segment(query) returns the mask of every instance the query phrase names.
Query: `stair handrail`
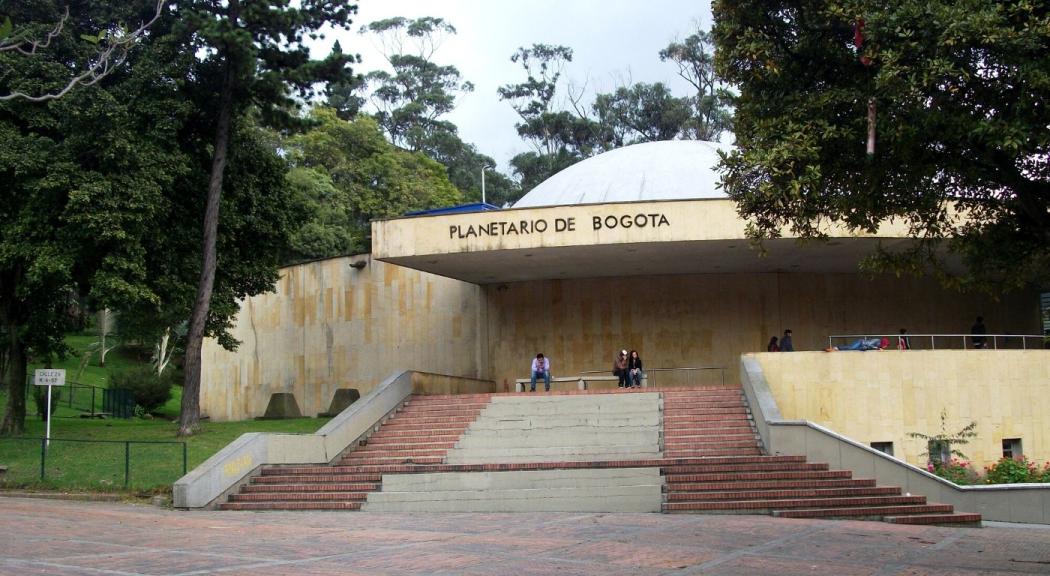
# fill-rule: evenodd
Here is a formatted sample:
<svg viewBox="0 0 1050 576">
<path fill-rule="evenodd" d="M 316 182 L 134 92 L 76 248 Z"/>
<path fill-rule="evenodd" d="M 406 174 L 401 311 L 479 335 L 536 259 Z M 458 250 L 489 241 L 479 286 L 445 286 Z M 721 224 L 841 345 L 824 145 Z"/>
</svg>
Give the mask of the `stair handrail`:
<svg viewBox="0 0 1050 576">
<path fill-rule="evenodd" d="M 1020 339 L 1022 350 L 1035 350 L 1050 346 L 1050 336 L 1026 334 L 996 334 L 950 333 L 908 333 L 879 334 L 875 333 L 835 335 L 828 335 L 828 348 L 832 348 L 836 342 L 847 342 L 859 339 L 888 339 L 890 343 L 890 348 L 898 348 L 898 339 L 908 339 L 908 349 L 912 349 L 915 344 L 924 342 L 929 338 L 929 350 L 937 350 L 936 338 L 949 338 L 953 342 L 957 339 L 961 340 L 963 350 L 982 349 L 989 349 L 998 350 L 1001 342 L 1004 346 L 1012 339 Z M 979 346 L 973 343 L 974 338 L 982 339 L 983 345 Z M 1028 346 L 1030 340 L 1036 341 L 1038 345 Z M 970 341 L 969 347 L 966 340 Z"/>
</svg>

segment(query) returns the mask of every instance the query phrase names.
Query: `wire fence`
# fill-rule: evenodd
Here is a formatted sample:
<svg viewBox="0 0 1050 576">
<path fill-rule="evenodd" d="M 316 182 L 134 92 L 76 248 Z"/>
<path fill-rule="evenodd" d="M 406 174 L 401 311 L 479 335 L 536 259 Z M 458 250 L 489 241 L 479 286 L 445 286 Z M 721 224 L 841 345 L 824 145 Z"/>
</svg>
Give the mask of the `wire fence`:
<svg viewBox="0 0 1050 576">
<path fill-rule="evenodd" d="M 184 441 L 99 440 L 16 437 L 4 439 L 0 444 L 0 463 L 8 467 L 2 483 L 12 486 L 43 484 L 71 488 L 94 489 L 120 488 L 131 489 L 149 489 L 169 486 L 187 472 L 187 447 Z"/>
</svg>

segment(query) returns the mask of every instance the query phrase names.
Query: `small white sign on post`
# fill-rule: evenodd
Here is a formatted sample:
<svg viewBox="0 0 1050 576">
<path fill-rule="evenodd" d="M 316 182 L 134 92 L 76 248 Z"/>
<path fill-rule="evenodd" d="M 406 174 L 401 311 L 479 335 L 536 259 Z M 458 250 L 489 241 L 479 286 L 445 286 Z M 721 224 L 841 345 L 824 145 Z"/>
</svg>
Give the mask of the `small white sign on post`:
<svg viewBox="0 0 1050 576">
<path fill-rule="evenodd" d="M 65 369 L 37 369 L 34 373 L 34 384 L 38 386 L 47 386 L 48 388 L 46 411 L 46 437 L 45 444 L 49 445 L 51 421 L 51 388 L 54 386 L 64 386 L 66 373 Z"/>
</svg>

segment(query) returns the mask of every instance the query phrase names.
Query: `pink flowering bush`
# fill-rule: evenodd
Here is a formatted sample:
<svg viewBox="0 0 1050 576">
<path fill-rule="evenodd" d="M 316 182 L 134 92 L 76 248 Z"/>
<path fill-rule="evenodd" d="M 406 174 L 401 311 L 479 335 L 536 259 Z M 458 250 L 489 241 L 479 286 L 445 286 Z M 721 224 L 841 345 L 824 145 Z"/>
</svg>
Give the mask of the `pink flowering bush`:
<svg viewBox="0 0 1050 576">
<path fill-rule="evenodd" d="M 969 462 L 955 458 L 951 458 L 949 462 L 937 461 L 930 461 L 927 465 L 927 470 L 931 473 L 960 485 L 966 485 L 978 483 L 980 479 L 978 474 Z"/>
<path fill-rule="evenodd" d="M 1041 467 L 1023 456 L 1019 459 L 1003 457 L 995 464 L 985 468 L 985 484 L 1038 483 L 1050 482 L 1050 461 Z"/>
</svg>

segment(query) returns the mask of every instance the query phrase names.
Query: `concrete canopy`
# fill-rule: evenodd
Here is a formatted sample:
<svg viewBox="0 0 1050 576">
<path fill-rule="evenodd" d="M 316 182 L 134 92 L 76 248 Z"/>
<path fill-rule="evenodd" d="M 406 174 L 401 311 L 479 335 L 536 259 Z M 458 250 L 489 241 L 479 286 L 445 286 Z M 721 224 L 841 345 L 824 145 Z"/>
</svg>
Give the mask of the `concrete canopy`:
<svg viewBox="0 0 1050 576">
<path fill-rule="evenodd" d="M 892 249 L 909 242 L 906 225 L 886 224 L 873 236 L 857 236 L 835 227 L 828 231 L 832 241 L 801 244 L 789 237 L 765 242 L 765 255 L 751 248 L 745 234 L 745 223 L 736 213 L 735 206 L 718 187 L 718 152 L 730 147 L 702 141 L 667 141 L 633 145 L 603 153 L 566 168 L 527 193 L 511 210 L 392 219 L 373 223 L 373 256 L 378 260 L 477 284 L 568 278 L 780 272 L 856 273 L 858 262 L 880 244 Z"/>
<path fill-rule="evenodd" d="M 904 225 L 886 226 L 875 236 L 855 236 L 832 230 L 830 241 L 801 244 L 791 237 L 764 242 L 765 256 L 751 248 L 745 236 L 745 226 L 730 200 L 657 201 L 507 210 L 496 212 L 398 219 L 373 222 L 373 256 L 379 260 L 477 284 L 486 284 L 548 279 L 712 273 L 775 272 L 856 273 L 858 262 L 879 244 L 894 249 L 909 243 Z"/>
</svg>

